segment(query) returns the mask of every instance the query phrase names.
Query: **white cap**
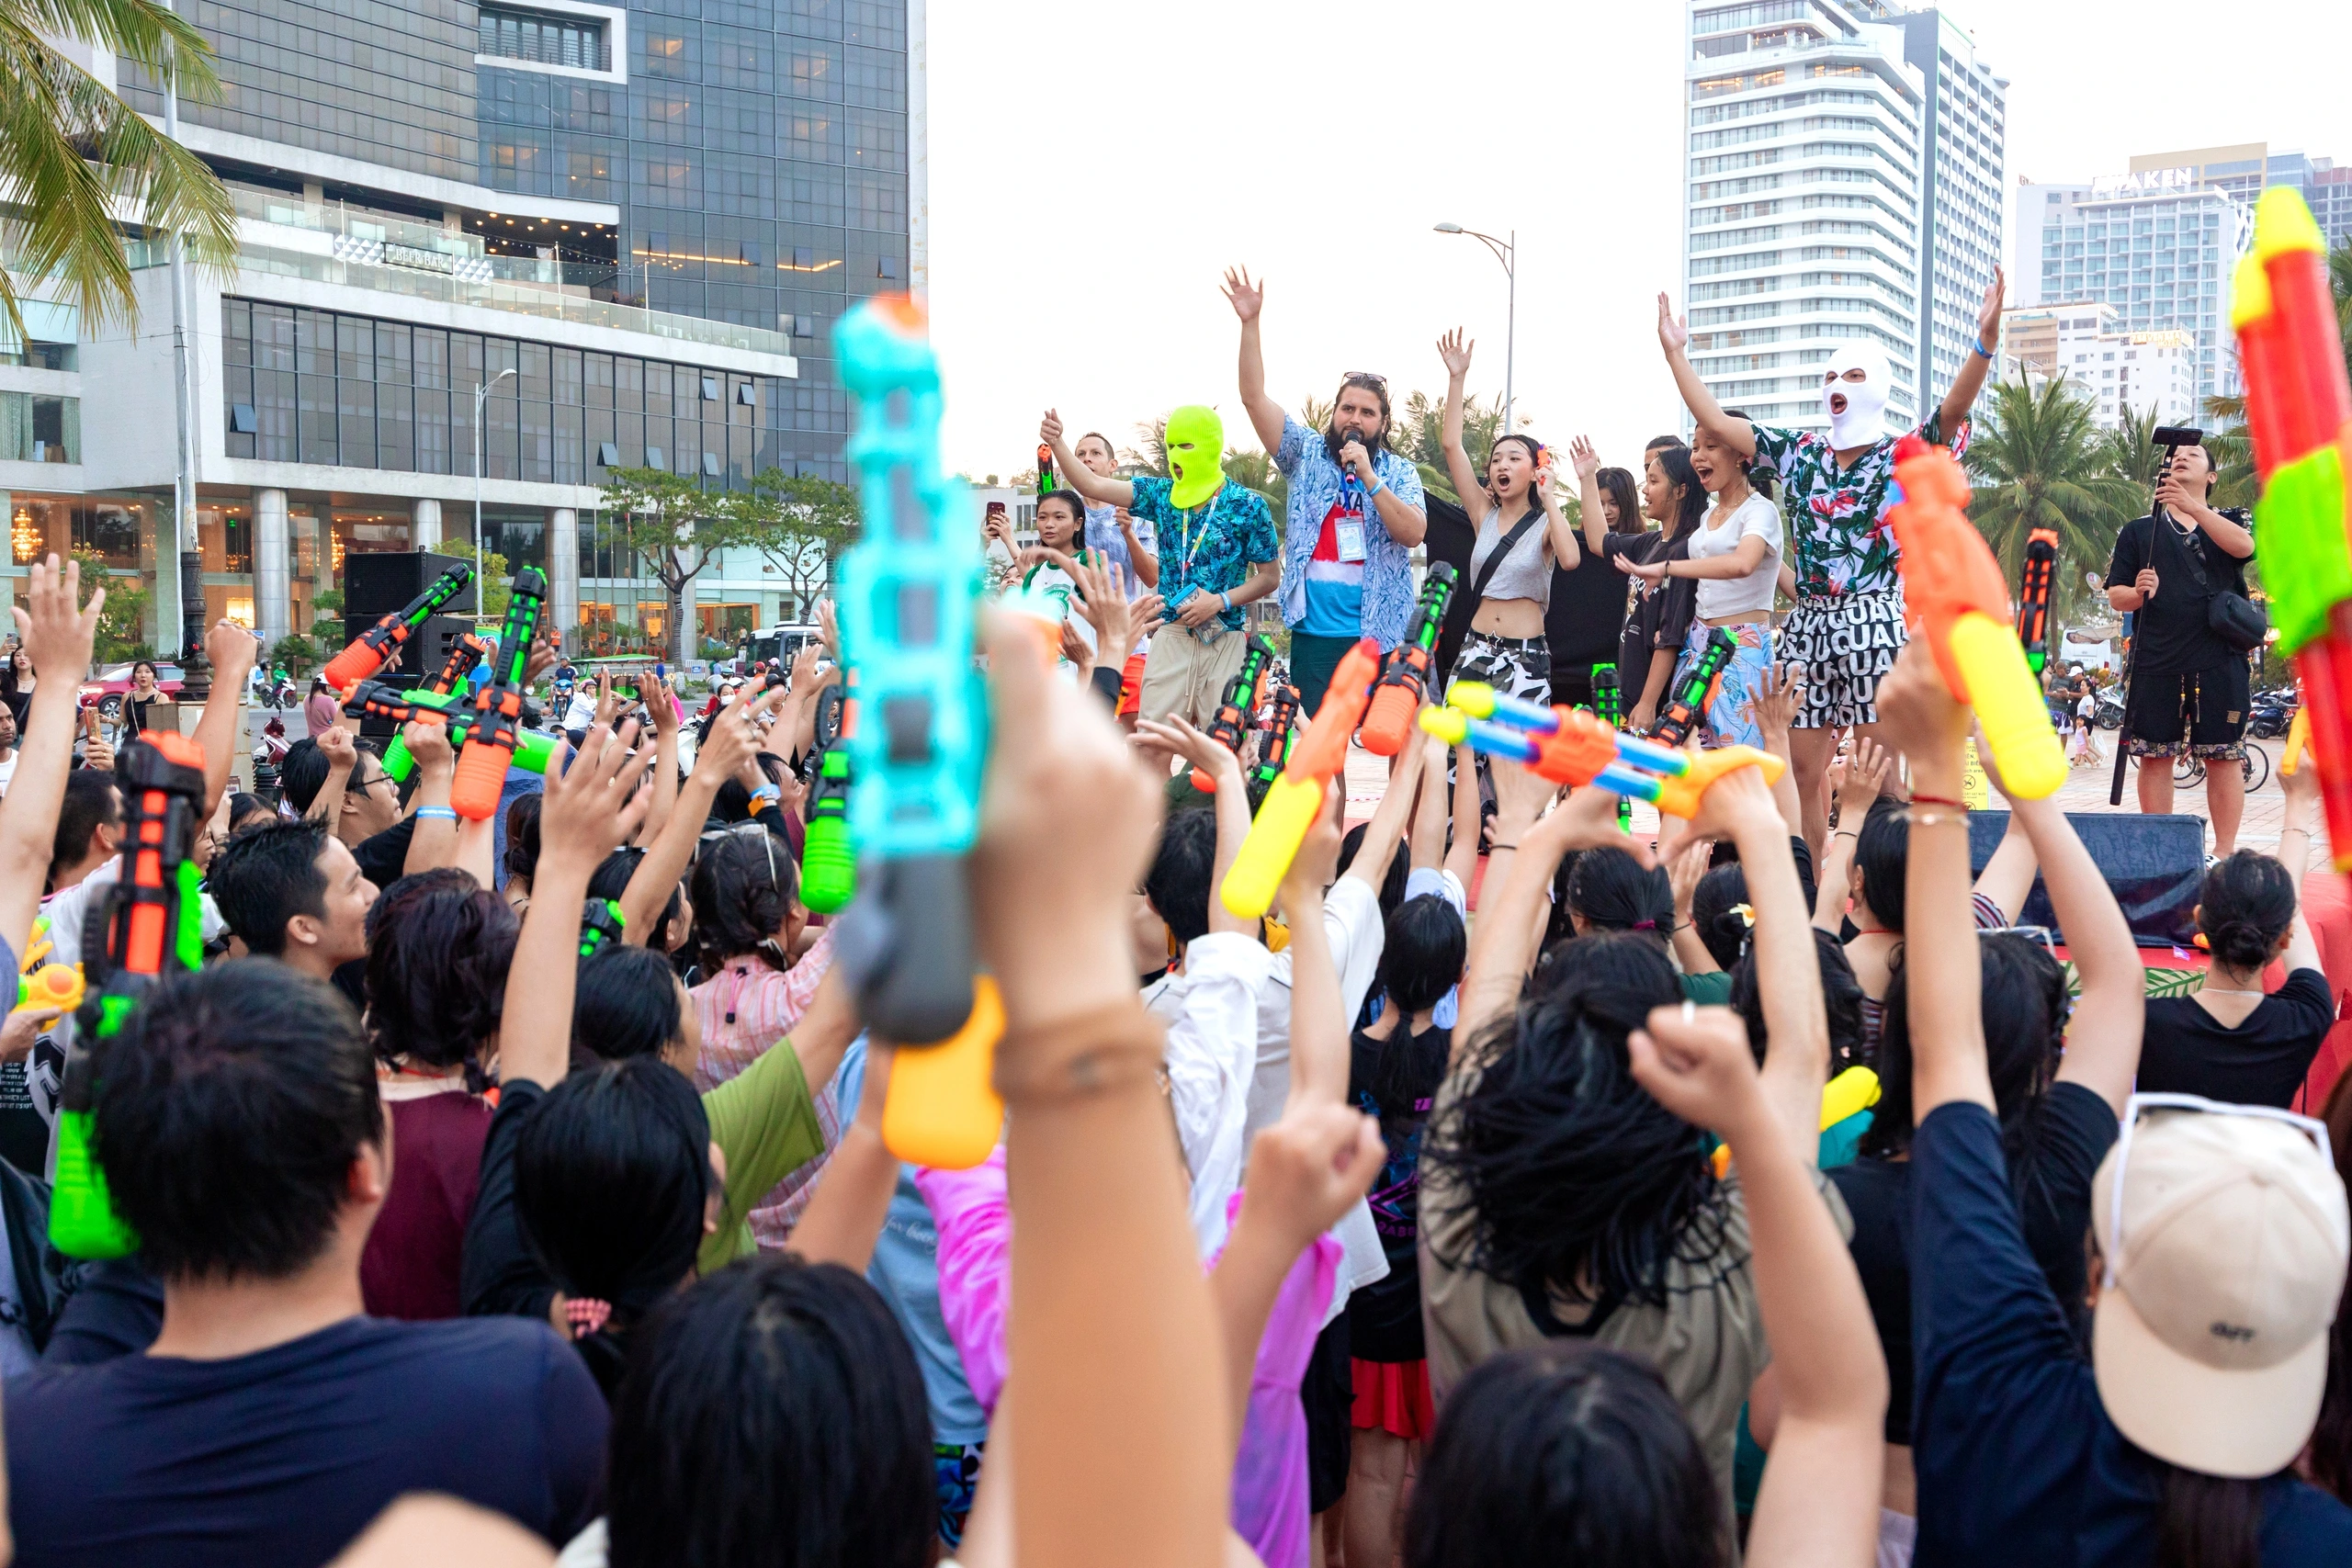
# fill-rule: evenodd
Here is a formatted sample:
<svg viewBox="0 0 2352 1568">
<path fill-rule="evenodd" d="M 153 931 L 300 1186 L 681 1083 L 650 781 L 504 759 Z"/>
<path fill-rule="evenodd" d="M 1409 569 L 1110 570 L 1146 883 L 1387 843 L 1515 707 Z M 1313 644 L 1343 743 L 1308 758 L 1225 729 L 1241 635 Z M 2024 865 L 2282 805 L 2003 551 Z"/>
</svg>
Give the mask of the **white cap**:
<svg viewBox="0 0 2352 1568">
<path fill-rule="evenodd" d="M 2093 1227 L 2112 1275 L 2095 1313 L 2094 1358 L 2097 1384 L 2109 1416 L 2132 1443 L 2177 1466 L 2220 1477 L 2256 1478 L 2284 1470 L 2306 1444 L 2322 1402 L 2329 1355 L 2329 1331 L 2344 1288 L 2352 1234 L 2344 1183 L 2309 1134 L 2276 1117 L 2154 1108 L 2104 1159 L 2094 1184 Z M 2119 1156 L 2130 1149 L 2120 1207 L 2113 1192 Z"/>
</svg>

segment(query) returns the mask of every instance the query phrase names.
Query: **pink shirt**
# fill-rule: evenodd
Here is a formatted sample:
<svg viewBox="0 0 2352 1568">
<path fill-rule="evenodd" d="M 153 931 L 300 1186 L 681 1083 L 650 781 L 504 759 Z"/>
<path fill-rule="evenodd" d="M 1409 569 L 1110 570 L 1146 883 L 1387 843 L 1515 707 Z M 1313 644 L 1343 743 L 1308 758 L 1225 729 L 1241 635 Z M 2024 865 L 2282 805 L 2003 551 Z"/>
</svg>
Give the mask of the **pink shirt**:
<svg viewBox="0 0 2352 1568">
<path fill-rule="evenodd" d="M 785 1038 L 806 1011 L 832 959 L 831 930 L 829 926 L 797 964 L 780 974 L 757 957 L 744 956 L 729 961 L 714 976 L 689 991 L 701 1032 L 701 1051 L 693 1075 L 697 1089 L 706 1092 L 734 1077 Z M 835 1087 L 829 1081 L 814 1096 L 815 1111 L 825 1140 L 825 1153 L 788 1175 L 750 1213 L 750 1223 L 759 1246 L 781 1249 L 813 1194 L 815 1181 L 839 1141 L 841 1127 Z"/>
</svg>

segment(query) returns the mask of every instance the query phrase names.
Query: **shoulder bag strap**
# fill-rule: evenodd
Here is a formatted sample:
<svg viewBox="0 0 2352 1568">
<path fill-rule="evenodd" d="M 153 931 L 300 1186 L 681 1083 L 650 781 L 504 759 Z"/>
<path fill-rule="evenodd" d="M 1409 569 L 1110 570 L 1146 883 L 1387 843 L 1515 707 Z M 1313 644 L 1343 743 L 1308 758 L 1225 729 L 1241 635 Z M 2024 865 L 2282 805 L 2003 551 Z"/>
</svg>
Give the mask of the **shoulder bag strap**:
<svg viewBox="0 0 2352 1568">
<path fill-rule="evenodd" d="M 1529 530 L 1544 518 L 1543 509 L 1539 506 L 1534 508 L 1499 539 L 1497 547 L 1474 578 L 1469 599 L 1474 604 L 1483 599 L 1486 588 L 1505 559 Z"/>
</svg>

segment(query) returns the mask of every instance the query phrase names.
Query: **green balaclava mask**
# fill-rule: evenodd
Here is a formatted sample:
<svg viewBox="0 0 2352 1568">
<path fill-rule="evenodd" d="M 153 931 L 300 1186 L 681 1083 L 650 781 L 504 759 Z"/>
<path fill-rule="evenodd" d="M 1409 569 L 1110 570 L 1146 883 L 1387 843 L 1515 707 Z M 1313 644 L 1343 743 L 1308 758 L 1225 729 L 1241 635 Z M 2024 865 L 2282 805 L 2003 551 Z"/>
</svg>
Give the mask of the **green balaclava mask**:
<svg viewBox="0 0 2352 1568">
<path fill-rule="evenodd" d="M 1168 419 L 1165 440 L 1168 461 L 1174 479 L 1169 500 L 1177 507 L 1188 510 L 1205 504 L 1221 488 L 1225 478 L 1221 467 L 1223 431 L 1221 419 L 1212 408 L 1190 404 L 1172 411 Z"/>
</svg>

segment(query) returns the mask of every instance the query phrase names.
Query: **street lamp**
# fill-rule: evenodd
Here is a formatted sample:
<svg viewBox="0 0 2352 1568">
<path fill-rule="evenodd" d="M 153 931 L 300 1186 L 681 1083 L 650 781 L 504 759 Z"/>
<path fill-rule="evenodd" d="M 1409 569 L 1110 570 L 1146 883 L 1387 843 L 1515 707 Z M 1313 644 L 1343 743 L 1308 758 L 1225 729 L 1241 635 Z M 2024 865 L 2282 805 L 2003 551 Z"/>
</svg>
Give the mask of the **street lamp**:
<svg viewBox="0 0 2352 1568">
<path fill-rule="evenodd" d="M 511 367 L 496 374 L 487 384 L 478 383 L 476 416 L 473 425 L 475 477 L 476 480 L 474 504 L 475 581 L 478 615 L 484 601 L 481 576 L 483 554 L 482 509 L 482 438 L 483 412 L 488 391 L 507 377 L 516 375 L 515 367 Z"/>
<path fill-rule="evenodd" d="M 1502 427 L 1505 434 L 1511 432 L 1513 375 L 1515 367 L 1515 230 L 1510 231 L 1510 238 L 1501 240 L 1487 234 L 1465 229 L 1457 223 L 1445 221 L 1433 225 L 1434 231 L 1450 234 L 1467 234 L 1484 243 L 1496 255 L 1507 276 L 1509 293 L 1507 342 L 1506 395 Z"/>
</svg>

